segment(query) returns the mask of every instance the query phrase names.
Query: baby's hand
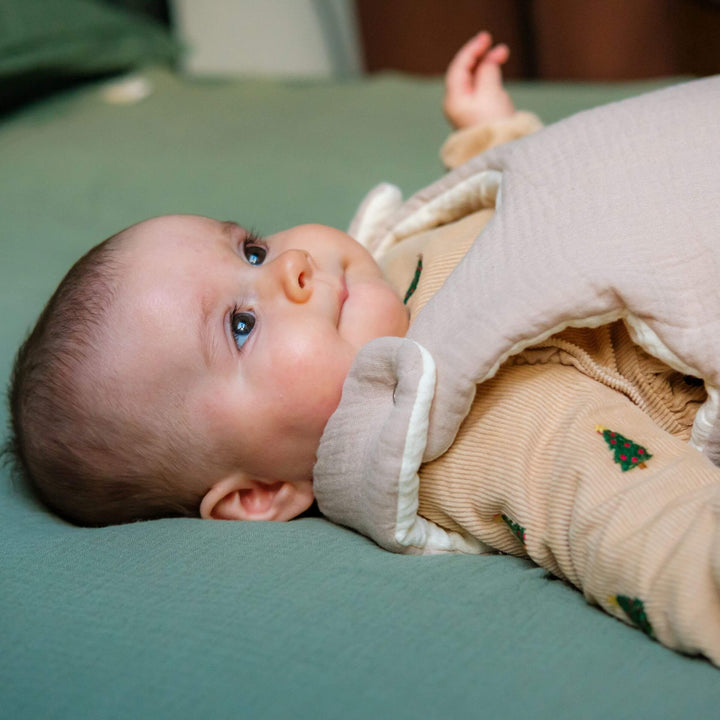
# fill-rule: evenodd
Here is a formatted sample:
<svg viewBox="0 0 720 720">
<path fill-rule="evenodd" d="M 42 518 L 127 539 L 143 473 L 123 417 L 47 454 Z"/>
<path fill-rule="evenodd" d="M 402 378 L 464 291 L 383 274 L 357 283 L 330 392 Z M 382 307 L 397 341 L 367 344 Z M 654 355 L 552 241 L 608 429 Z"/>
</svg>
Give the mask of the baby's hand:
<svg viewBox="0 0 720 720">
<path fill-rule="evenodd" d="M 487 123 L 510 117 L 515 111 L 515 106 L 503 86 L 501 65 L 505 63 L 509 56 L 509 47 L 504 44 L 492 45 L 492 35 L 484 31 L 471 39 L 460 49 L 451 62 L 446 73 L 445 82 L 446 90 L 443 105 L 444 114 L 450 123 L 458 129 L 481 123 Z"/>
</svg>

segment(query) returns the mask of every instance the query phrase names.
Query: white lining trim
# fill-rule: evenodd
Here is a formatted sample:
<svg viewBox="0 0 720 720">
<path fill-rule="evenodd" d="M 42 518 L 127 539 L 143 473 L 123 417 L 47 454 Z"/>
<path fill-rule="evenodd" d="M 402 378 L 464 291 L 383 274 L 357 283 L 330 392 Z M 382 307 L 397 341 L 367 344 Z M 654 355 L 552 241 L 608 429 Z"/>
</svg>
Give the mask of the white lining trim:
<svg viewBox="0 0 720 720">
<path fill-rule="evenodd" d="M 427 441 L 430 409 L 434 395 L 436 373 L 434 360 L 428 351 L 419 344 L 415 343 L 420 351 L 423 365 L 422 373 L 418 383 L 415 402 L 412 411 L 405 443 L 398 484 L 398 503 L 395 527 L 395 539 L 401 546 L 419 548 L 426 554 L 445 552 L 459 552 L 471 554 L 487 553 L 492 551 L 489 546 L 474 538 L 467 538 L 457 533 L 445 530 L 417 514 L 419 502 L 419 477 L 418 473 Z"/>
<path fill-rule="evenodd" d="M 348 228 L 348 233 L 361 244 L 366 247 L 371 254 L 375 252 L 376 246 L 382 237 L 380 233 L 385 229 L 383 226 L 391 215 L 398 211 L 403 201 L 401 190 L 395 185 L 388 183 L 381 183 L 372 189 L 365 197 L 356 212 Z"/>
<path fill-rule="evenodd" d="M 502 173 L 497 170 L 487 170 L 468 177 L 423 203 L 417 210 L 393 226 L 392 230 L 381 239 L 373 251 L 373 255 L 376 260 L 381 258 L 388 249 L 410 235 L 435 227 L 439 224 L 456 220 L 470 212 L 495 207 L 502 180 Z M 406 202 L 413 203 L 413 197 Z"/>
</svg>

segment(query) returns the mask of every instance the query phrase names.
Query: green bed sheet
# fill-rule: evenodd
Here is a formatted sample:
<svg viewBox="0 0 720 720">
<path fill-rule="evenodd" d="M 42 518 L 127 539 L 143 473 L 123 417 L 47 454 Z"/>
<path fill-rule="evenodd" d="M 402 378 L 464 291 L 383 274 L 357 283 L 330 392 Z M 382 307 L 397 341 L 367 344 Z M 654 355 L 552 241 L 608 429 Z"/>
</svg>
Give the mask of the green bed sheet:
<svg viewBox="0 0 720 720">
<path fill-rule="evenodd" d="M 366 539 L 314 516 L 286 524 L 209 522 L 179 518 L 103 529 L 74 528 L 40 509 L 5 468 L 0 483 L 0 718 L 521 718 L 714 718 L 720 711 L 720 672 L 705 661 L 677 655 L 585 603 L 581 594 L 527 562 L 508 557 L 407 557 L 388 554 Z M 392 181 L 410 194 L 442 173 L 436 151 L 448 131 L 440 112 L 442 82 L 389 75 L 350 83 L 239 81 L 194 82 L 157 69 L 148 73 L 154 93 L 136 105 L 108 105 L 99 86 L 84 87 L 0 118 L 0 182 L 2 341 L 0 371 L 6 379 L 15 349 L 65 270 L 84 250 L 129 223 L 157 214 L 187 212 L 233 219 L 267 233 L 305 221 L 345 227 L 362 195 L 380 180 Z M 653 88 L 652 83 L 615 85 L 510 85 L 517 106 L 538 112 L 548 123 L 578 110 Z"/>
</svg>

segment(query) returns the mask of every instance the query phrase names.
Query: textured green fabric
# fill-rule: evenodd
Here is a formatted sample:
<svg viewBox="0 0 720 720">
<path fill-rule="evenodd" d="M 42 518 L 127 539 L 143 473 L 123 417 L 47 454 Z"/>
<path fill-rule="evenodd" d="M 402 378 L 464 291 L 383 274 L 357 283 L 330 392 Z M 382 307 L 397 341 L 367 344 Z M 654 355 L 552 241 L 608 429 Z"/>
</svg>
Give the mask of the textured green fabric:
<svg viewBox="0 0 720 720">
<path fill-rule="evenodd" d="M 510 717 L 603 719 L 715 717 L 720 703 L 720 674 L 707 662 L 677 655 L 585 603 L 580 593 L 529 564 L 511 557 L 407 557 L 383 552 L 366 539 L 314 517 L 280 525 L 167 520 L 97 530 L 71 527 L 39 509 L 5 470 L 0 481 L 0 716 L 11 718 L 279 718 L 385 718 Z M 183 211 L 235 219 L 267 233 L 301 222 L 319 221 L 344 228 L 365 191 L 380 180 L 393 181 L 410 193 L 438 176 L 441 168 L 436 152 L 447 130 L 440 114 L 441 83 L 390 76 L 348 84 L 245 82 L 196 83 L 159 71 L 152 74 L 156 93 L 136 106 L 107 106 L 96 88 L 79 90 L 20 111 L 0 124 L 1 374 L 6 378 L 15 349 L 64 271 L 81 252 L 127 224 L 152 215 Z M 539 112 L 547 122 L 593 104 L 636 93 L 647 86 L 514 86 L 510 87 L 519 106 Z"/>
<path fill-rule="evenodd" d="M 90 76 L 120 71 L 130 68 L 171 59 L 177 56 L 179 47 L 163 27 L 145 17 L 118 7 L 112 7 L 102 0 L 3 0 L 0 4 L 0 109 L 10 107 L 56 88 Z"/>
</svg>

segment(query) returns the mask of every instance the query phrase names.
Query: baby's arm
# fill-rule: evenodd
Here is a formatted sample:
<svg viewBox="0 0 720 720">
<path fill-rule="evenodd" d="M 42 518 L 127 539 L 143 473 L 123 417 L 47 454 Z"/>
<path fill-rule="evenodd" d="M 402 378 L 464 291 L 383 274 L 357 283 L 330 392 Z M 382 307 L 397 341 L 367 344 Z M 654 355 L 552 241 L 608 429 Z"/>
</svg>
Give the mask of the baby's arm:
<svg viewBox="0 0 720 720">
<path fill-rule="evenodd" d="M 445 94 L 443 110 L 447 119 L 456 130 L 443 145 L 440 155 L 446 167 L 453 168 L 494 146 L 517 139 L 540 128 L 542 124 L 534 114 L 517 111 L 503 84 L 502 67 L 509 57 L 509 48 L 504 44 L 493 45 L 492 36 L 485 30 L 471 39 L 460 49 L 451 62 L 445 76 Z"/>
</svg>

